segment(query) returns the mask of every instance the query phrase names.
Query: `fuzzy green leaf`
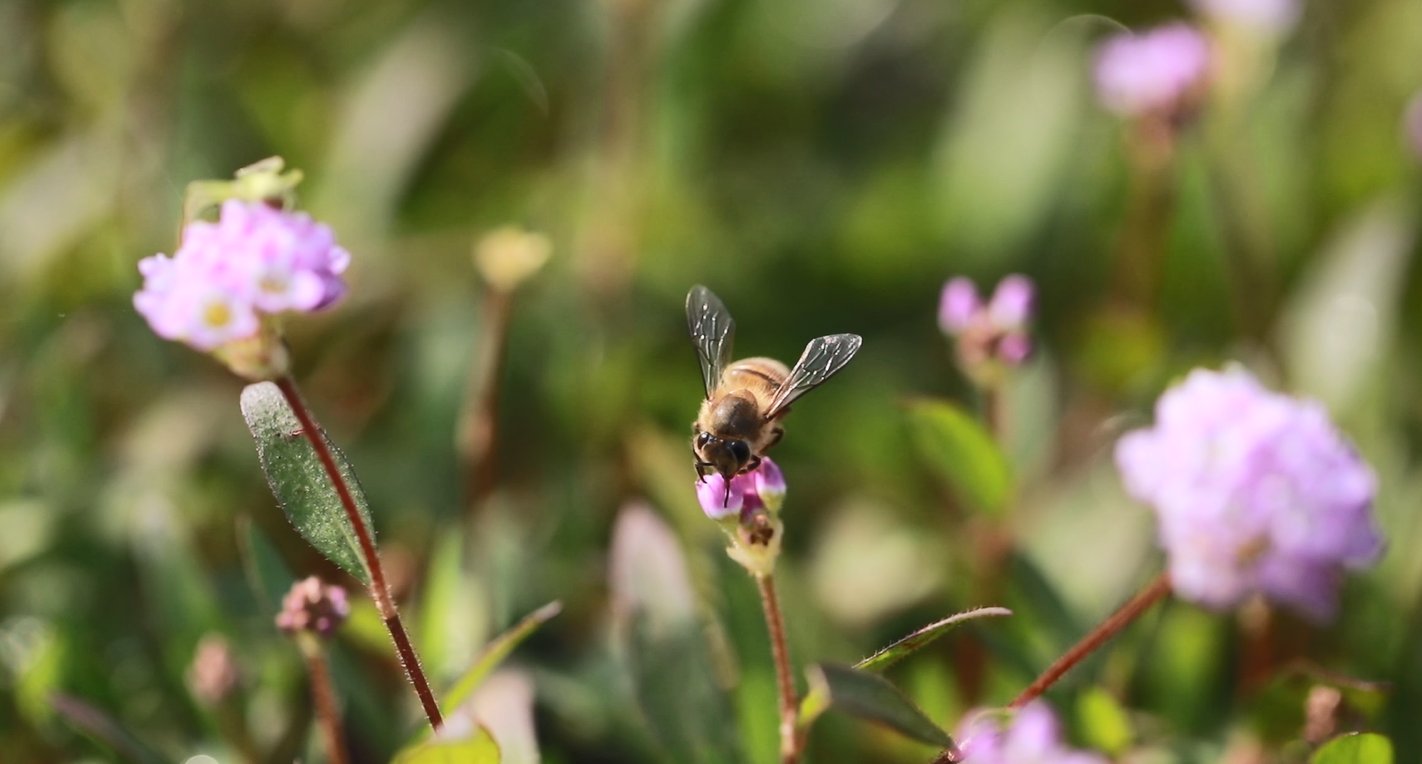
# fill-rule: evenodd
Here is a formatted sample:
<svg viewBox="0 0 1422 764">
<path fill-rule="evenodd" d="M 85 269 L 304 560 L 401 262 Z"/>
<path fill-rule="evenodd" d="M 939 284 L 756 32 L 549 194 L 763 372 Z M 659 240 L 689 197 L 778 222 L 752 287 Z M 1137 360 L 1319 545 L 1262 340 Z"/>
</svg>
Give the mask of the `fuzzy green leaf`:
<svg viewBox="0 0 1422 764">
<path fill-rule="evenodd" d="M 921 649 L 961 624 L 980 618 L 1010 616 L 1013 611 L 1000 607 L 984 607 L 958 613 L 925 626 L 883 648 L 856 664 L 854 668 L 859 670 L 882 671 L 902 659 Z"/>
<path fill-rule="evenodd" d="M 305 540 L 330 560 L 365 583 L 370 582 L 358 540 L 339 498 L 311 444 L 301 430 L 299 422 L 274 383 L 261 382 L 246 386 L 241 395 L 241 411 L 255 440 L 259 461 L 272 491 L 287 518 Z M 322 430 L 322 435 L 367 527 L 373 530 L 367 501 L 349 463 Z"/>
</svg>

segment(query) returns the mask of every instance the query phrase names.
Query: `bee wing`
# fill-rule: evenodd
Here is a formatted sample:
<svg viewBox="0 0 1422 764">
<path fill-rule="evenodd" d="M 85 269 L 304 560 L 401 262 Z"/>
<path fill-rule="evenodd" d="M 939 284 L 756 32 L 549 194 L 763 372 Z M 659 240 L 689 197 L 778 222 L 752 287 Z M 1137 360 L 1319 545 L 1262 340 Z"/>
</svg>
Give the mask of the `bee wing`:
<svg viewBox="0 0 1422 764">
<path fill-rule="evenodd" d="M 719 382 L 723 370 L 729 364 L 735 326 L 731 315 L 719 298 L 704 286 L 696 285 L 689 292 L 686 302 L 687 321 L 689 334 L 698 354 L 707 398 L 709 399 Z"/>
<path fill-rule="evenodd" d="M 827 380 L 845 366 L 854 356 L 862 344 L 862 337 L 852 334 L 838 334 L 813 339 L 806 347 L 800 358 L 777 390 L 764 416 L 768 420 L 774 418 L 795 400 Z"/>
</svg>

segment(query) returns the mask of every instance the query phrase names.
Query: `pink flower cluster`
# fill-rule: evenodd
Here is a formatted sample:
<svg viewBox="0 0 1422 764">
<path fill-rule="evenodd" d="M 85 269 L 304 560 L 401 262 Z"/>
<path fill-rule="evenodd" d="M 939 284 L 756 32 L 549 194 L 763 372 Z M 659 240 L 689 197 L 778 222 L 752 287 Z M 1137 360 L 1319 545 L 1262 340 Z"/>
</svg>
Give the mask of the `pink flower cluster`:
<svg viewBox="0 0 1422 764">
<path fill-rule="evenodd" d="M 1243 368 L 1233 367 L 1221 372 L 1197 370 L 1158 399 L 1155 427 L 1127 434 L 1116 446 L 1116 461 L 1128 493 L 1153 507 L 1159 519 L 1159 541 L 1166 552 L 1173 589 L 1180 597 L 1213 608 L 1227 608 L 1259 592 L 1320 621 L 1335 611 L 1340 571 L 1368 566 L 1379 558 L 1383 543 L 1371 513 L 1375 489 L 1375 476 L 1317 402 L 1297 400 L 1265 389 Z"/>
<path fill-rule="evenodd" d="M 180 248 L 172 257 L 160 254 L 140 260 L 139 269 L 145 280 L 142 288 L 134 297 L 134 305 L 156 334 L 166 339 L 182 341 L 202 351 L 212 351 L 228 343 L 253 336 L 260 330 L 262 314 L 273 315 L 289 311 L 312 311 L 328 306 L 344 294 L 345 286 L 341 276 L 349 264 L 350 254 L 336 243 L 331 229 L 302 213 L 286 212 L 261 203 L 232 200 L 223 203 L 218 222 L 194 221 L 185 227 Z"/>
<path fill-rule="evenodd" d="M 1099 48 L 1095 70 L 1095 84 L 1099 97 L 1106 108 L 1124 117 L 1138 117 L 1150 114 L 1173 116 L 1185 109 L 1205 80 L 1210 64 L 1210 45 L 1198 30 L 1184 23 L 1174 23 L 1138 34 L 1125 31 L 1110 38 Z"/>
<path fill-rule="evenodd" d="M 1062 742 L 1059 728 L 1053 712 L 1045 702 L 1039 700 L 1028 704 L 1018 711 L 1004 729 L 999 717 L 991 713 L 971 713 L 958 735 L 959 746 L 968 764 L 1107 764 L 1104 756 L 1071 749 Z"/>
<path fill-rule="evenodd" d="M 763 458 L 760 464 L 755 470 L 737 475 L 731 479 L 728 493 L 726 479 L 718 473 L 712 474 L 697 482 L 696 489 L 698 500 L 705 514 L 712 519 L 719 520 L 738 515 L 743 512 L 766 508 L 773 512 L 779 509 L 787 488 L 784 476 L 779 467 L 770 458 Z"/>
<path fill-rule="evenodd" d="M 954 278 L 947 283 L 941 293 L 938 317 L 940 328 L 949 336 L 957 338 L 960 361 L 969 369 L 993 360 L 1013 367 L 1026 360 L 1032 351 L 1032 341 L 1027 329 L 1032 315 L 1035 298 L 1035 288 L 1031 280 L 1024 276 L 1014 274 L 1006 277 L 998 284 L 990 300 L 985 304 L 972 281 L 963 277 Z"/>
</svg>

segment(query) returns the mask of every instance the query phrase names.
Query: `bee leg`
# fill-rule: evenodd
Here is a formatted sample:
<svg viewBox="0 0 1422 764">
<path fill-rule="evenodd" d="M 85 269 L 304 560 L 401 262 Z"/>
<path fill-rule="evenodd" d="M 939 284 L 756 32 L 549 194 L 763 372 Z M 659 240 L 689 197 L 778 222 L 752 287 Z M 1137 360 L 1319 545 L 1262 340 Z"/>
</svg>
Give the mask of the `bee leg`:
<svg viewBox="0 0 1422 764">
<path fill-rule="evenodd" d="M 698 482 L 704 482 L 708 467 L 714 466 L 709 463 L 697 460 L 694 464 L 698 477 Z"/>
<path fill-rule="evenodd" d="M 764 446 L 762 450 L 767 450 L 778 443 L 782 439 L 784 432 L 782 427 L 776 426 L 771 432 L 771 438 L 768 443 Z"/>
<path fill-rule="evenodd" d="M 761 465 L 762 457 L 758 455 L 753 455 L 747 466 L 740 472 L 744 473 L 748 473 L 753 471 Z"/>
</svg>

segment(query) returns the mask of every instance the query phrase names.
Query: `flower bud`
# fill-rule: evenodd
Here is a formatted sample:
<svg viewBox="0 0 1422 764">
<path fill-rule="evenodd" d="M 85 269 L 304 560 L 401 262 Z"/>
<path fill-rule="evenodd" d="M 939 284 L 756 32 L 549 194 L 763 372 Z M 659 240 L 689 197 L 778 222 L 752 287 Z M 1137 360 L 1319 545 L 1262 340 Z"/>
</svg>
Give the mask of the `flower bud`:
<svg viewBox="0 0 1422 764">
<path fill-rule="evenodd" d="M 1172 122 L 1191 111 L 1205 82 L 1210 62 L 1210 45 L 1200 32 L 1187 24 L 1175 23 L 1141 33 L 1124 32 L 1111 37 L 1099 48 L 1094 75 L 1098 96 L 1105 107 L 1120 116 L 1130 118 L 1163 117 Z"/>
<path fill-rule="evenodd" d="M 995 289 L 990 301 L 984 304 L 971 281 L 961 277 L 954 278 L 945 285 L 940 298 L 939 319 L 940 328 L 955 341 L 957 361 L 964 372 L 978 384 L 984 386 L 995 384 L 1007 369 L 1023 364 L 1031 354 L 1032 342 L 1027 329 L 1034 311 L 1035 285 L 1025 276 L 1014 274 L 1004 278 Z"/>
<path fill-rule="evenodd" d="M 529 232 L 514 226 L 505 226 L 486 234 L 476 245 L 474 257 L 476 265 L 484 279 L 491 289 L 501 293 L 511 293 L 526 280 L 534 275 L 547 263 L 552 251 L 552 245 L 547 236 L 539 233 Z"/>
<path fill-rule="evenodd" d="M 324 584 L 317 576 L 311 576 L 295 583 L 283 599 L 282 608 L 274 620 L 279 629 L 286 633 L 309 632 L 321 637 L 329 637 L 349 616 L 349 605 L 345 590 L 340 586 Z"/>
<path fill-rule="evenodd" d="M 197 646 L 186 676 L 188 687 L 194 698 L 202 705 L 215 706 L 225 701 L 236 689 L 240 680 L 240 674 L 230 646 L 225 638 L 214 632 L 203 636 Z"/>
</svg>

